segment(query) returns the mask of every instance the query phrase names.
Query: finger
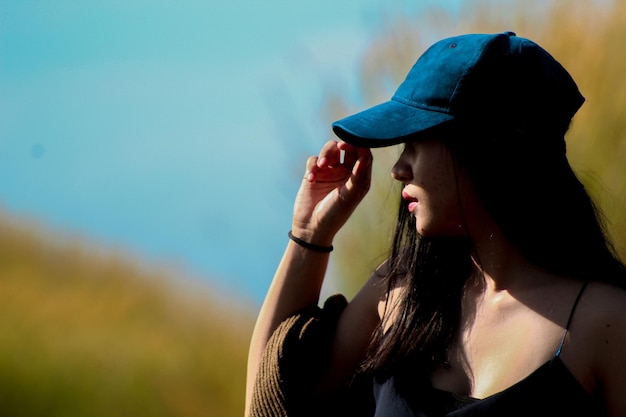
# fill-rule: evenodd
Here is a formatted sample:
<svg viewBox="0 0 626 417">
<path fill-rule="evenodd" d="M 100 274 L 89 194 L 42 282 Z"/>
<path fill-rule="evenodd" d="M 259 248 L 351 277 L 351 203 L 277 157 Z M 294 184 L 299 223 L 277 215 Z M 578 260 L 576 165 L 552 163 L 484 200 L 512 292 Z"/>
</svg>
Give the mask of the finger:
<svg viewBox="0 0 626 417">
<path fill-rule="evenodd" d="M 326 143 L 320 151 L 319 156 L 317 163 L 318 167 L 325 168 L 331 166 L 335 166 L 340 164 L 341 156 L 341 151 L 338 146 L 339 142 L 332 140 Z"/>
<path fill-rule="evenodd" d="M 305 172 L 304 179 L 305 180 L 309 182 L 313 182 L 316 180 L 318 168 L 317 164 L 319 158 L 316 156 L 312 156 L 307 159 Z"/>
<path fill-rule="evenodd" d="M 357 160 L 359 156 L 359 148 L 355 146 L 349 144 L 345 142 L 341 142 L 337 145 L 339 149 L 344 152 L 344 157 L 343 164 L 351 169 Z M 360 149 L 365 149 L 364 147 Z"/>
<path fill-rule="evenodd" d="M 372 167 L 373 163 L 373 155 L 370 149 L 366 148 L 360 148 L 359 146 L 356 150 L 357 159 L 352 170 L 352 178 L 353 182 L 363 182 L 369 184 L 371 177 Z"/>
<path fill-rule="evenodd" d="M 359 148 L 355 150 L 356 158 L 356 162 L 355 162 L 345 187 L 340 190 L 342 196 L 344 201 L 351 202 L 351 204 L 358 203 L 366 195 L 370 188 L 371 184 L 372 166 L 373 157 L 369 148 Z"/>
</svg>

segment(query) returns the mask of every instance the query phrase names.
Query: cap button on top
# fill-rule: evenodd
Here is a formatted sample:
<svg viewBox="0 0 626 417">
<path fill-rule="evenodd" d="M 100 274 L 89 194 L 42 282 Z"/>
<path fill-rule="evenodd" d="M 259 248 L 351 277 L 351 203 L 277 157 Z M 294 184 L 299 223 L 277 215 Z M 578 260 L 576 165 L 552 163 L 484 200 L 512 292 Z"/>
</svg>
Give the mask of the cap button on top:
<svg viewBox="0 0 626 417">
<path fill-rule="evenodd" d="M 516 33 L 511 31 L 505 31 L 504 34 L 511 37 L 512 36 L 516 36 Z"/>
</svg>

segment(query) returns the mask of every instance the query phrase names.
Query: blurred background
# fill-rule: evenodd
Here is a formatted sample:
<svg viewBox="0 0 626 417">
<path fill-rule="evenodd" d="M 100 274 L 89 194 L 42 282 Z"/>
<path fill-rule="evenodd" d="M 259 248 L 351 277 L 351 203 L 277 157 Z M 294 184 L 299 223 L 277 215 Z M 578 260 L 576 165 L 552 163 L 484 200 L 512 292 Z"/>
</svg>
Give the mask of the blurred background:
<svg viewBox="0 0 626 417">
<path fill-rule="evenodd" d="M 332 136 L 329 127 L 333 120 L 388 99 L 424 49 L 438 39 L 463 33 L 514 31 L 543 45 L 570 71 L 588 101 L 575 118 L 567 139 L 569 160 L 605 213 L 608 228 L 623 259 L 626 255 L 626 59 L 623 53 L 626 36 L 626 1 L 484 0 L 360 0 L 300 2 L 282 0 L 182 1 L 0 1 L 0 416 L 242 416 L 247 347 L 254 320 L 287 239 L 293 198 L 301 179 L 304 160 Z M 387 175 L 397 149 L 376 150 L 373 189 L 337 239 L 324 294 L 341 291 L 350 297 L 386 253 L 398 193 Z"/>
</svg>

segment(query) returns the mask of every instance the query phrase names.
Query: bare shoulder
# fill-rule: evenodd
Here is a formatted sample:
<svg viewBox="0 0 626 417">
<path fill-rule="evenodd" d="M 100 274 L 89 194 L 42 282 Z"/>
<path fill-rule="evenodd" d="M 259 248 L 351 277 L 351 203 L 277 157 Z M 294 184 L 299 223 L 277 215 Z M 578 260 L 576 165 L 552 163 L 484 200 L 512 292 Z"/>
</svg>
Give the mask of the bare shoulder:
<svg viewBox="0 0 626 417">
<path fill-rule="evenodd" d="M 584 311 L 587 320 L 587 324 L 599 329 L 604 329 L 603 332 L 607 332 L 620 331 L 619 326 L 625 326 L 626 326 L 626 290 L 609 284 L 598 282 L 590 282 L 583 295 L 581 301 L 581 307 Z"/>
<path fill-rule="evenodd" d="M 592 344 L 596 353 L 604 352 L 614 344 L 618 344 L 626 351 L 626 290 L 609 284 L 591 281 L 582 296 L 576 312 L 576 320 L 587 335 L 586 339 Z"/>
<path fill-rule="evenodd" d="M 626 384 L 626 361 L 624 361 L 624 352 L 626 352 L 626 290 L 607 284 L 595 282 L 589 284 L 580 302 L 580 310 L 575 313 L 583 324 L 585 333 L 584 338 L 590 357 L 590 365 L 593 376 L 597 382 L 596 391 L 603 399 L 606 404 L 610 415 L 626 416 L 626 398 L 623 394 L 623 388 Z"/>
</svg>

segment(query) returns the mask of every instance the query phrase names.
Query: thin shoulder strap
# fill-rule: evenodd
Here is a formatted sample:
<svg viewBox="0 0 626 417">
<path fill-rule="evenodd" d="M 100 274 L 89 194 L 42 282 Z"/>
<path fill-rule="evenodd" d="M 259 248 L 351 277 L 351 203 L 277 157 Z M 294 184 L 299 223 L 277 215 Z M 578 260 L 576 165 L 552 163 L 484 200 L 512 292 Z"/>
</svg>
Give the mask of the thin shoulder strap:
<svg viewBox="0 0 626 417">
<path fill-rule="evenodd" d="M 585 281 L 582 286 L 576 298 L 571 310 L 563 335 L 558 348 L 555 354 L 555 358 L 559 357 L 561 353 L 567 334 L 577 306 L 582 295 L 589 283 L 589 281 Z"/>
</svg>

